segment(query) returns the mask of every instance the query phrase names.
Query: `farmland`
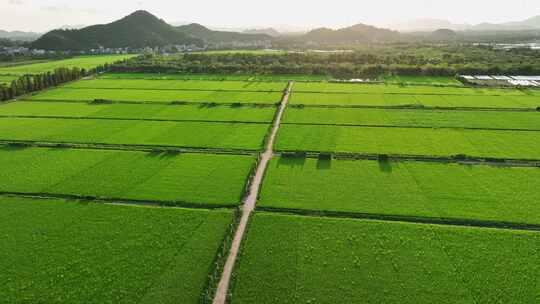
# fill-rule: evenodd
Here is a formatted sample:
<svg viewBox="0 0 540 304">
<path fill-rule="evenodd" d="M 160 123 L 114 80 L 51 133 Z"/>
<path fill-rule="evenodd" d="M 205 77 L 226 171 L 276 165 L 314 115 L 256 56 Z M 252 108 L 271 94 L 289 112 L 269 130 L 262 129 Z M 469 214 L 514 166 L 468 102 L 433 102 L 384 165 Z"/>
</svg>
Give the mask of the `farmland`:
<svg viewBox="0 0 540 304">
<path fill-rule="evenodd" d="M 128 90 L 124 89 L 79 89 L 57 88 L 29 97 L 28 100 L 51 101 L 82 101 L 86 102 L 98 99 L 117 101 L 141 103 L 150 103 L 154 102 L 163 103 L 184 102 L 207 103 L 237 103 L 254 104 L 258 103 L 265 104 L 276 104 L 281 100 L 282 92 L 261 92 L 239 91 L 214 91 L 196 90 L 192 91 L 184 90 L 148 90 L 132 89 Z"/>
<path fill-rule="evenodd" d="M 188 154 L 105 150 L 34 148 L 19 149 L 6 147 L 0 150 L 0 162 L 2 166 L 0 192 L 11 193 L 32 193 L 86 197 L 97 197 L 106 199 L 145 200 L 164 202 L 210 205 L 233 205 L 238 204 L 244 191 L 245 180 L 249 173 L 253 160 L 253 156 L 198 154 Z"/>
<path fill-rule="evenodd" d="M 235 275 L 232 291 L 231 303 L 346 303 L 357 301 L 365 303 L 535 303 L 538 298 L 537 274 L 540 270 L 537 262 L 540 239 L 539 233 L 459 227 L 440 226 L 343 219 L 331 219 L 275 215 L 257 212 L 251 223 Z"/>
<path fill-rule="evenodd" d="M 250 105 L 240 106 L 218 105 L 198 105 L 194 104 L 174 105 L 150 104 L 112 104 L 59 102 L 52 103 L 50 102 L 40 102 L 36 101 L 28 102 L 21 101 L 7 104 L 0 107 L 0 117 L 42 117 L 83 118 L 118 119 L 146 120 L 187 121 L 250 122 L 271 123 L 275 114 L 276 108 L 273 106 L 260 106 Z"/>
<path fill-rule="evenodd" d="M 540 132 L 531 131 L 481 130 L 446 129 L 416 128 L 381 127 L 332 126 L 328 125 L 283 125 L 280 129 L 279 137 L 276 149 L 282 151 L 299 151 L 336 152 L 366 154 L 415 155 L 443 157 L 448 157 L 458 155 L 466 155 L 472 157 L 491 157 L 496 158 L 540 160 L 540 149 L 536 143 L 540 140 Z"/>
<path fill-rule="evenodd" d="M 77 67 L 83 69 L 90 69 L 103 64 L 110 63 L 134 57 L 135 55 L 109 55 L 105 56 L 85 56 L 75 57 L 70 59 L 58 60 L 36 63 L 25 65 L 20 65 L 8 67 L 0 67 L 0 75 L 15 75 L 19 76 L 27 74 L 37 74 L 51 72 L 58 68 L 70 68 Z"/>
<path fill-rule="evenodd" d="M 0 140 L 9 141 L 51 142 L 93 144 L 128 145 L 160 146 L 194 148 L 211 148 L 249 150 L 261 150 L 269 125 L 264 124 L 239 123 L 148 121 L 102 120 L 97 119 L 43 118 L 0 118 Z"/>
<path fill-rule="evenodd" d="M 394 215 L 479 220 L 536 224 L 540 224 L 540 210 L 537 202 L 540 196 L 536 188 L 536 182 L 540 177 L 540 170 L 536 168 L 504 168 L 482 165 L 475 166 L 454 164 L 419 162 L 393 162 L 361 160 L 331 160 L 276 158 L 271 162 L 261 194 L 259 207 L 354 213 Z"/>
<path fill-rule="evenodd" d="M 112 301 L 119 303 L 200 303 L 207 293 L 209 270 L 214 268 L 214 260 L 233 221 L 233 212 L 225 210 L 216 211 L 134 207 L 81 203 L 58 200 L 37 200 L 25 198 L 0 197 L 0 221 L 1 237 L 0 265 L 2 284 L 0 298 L 6 303 L 108 303 Z"/>
<path fill-rule="evenodd" d="M 92 80 L 84 80 L 65 85 L 65 88 L 100 89 L 128 89 L 168 90 L 193 90 L 216 91 L 235 91 L 266 92 L 283 92 L 286 87 L 286 82 L 257 82 L 229 81 L 187 80 L 158 80 L 136 79 L 94 79 Z"/>
<path fill-rule="evenodd" d="M 454 77 L 440 76 L 412 76 L 388 76 L 381 78 L 385 83 L 394 84 L 424 85 L 454 86 L 462 86 L 463 84 Z"/>
<path fill-rule="evenodd" d="M 330 79 L 331 77 L 315 75 L 299 75 L 295 74 L 287 75 L 263 74 L 257 75 L 235 74 L 170 74 L 148 73 L 107 73 L 98 77 L 101 79 L 146 79 L 169 80 L 200 80 L 223 81 L 248 81 L 261 82 L 259 81 L 272 82 L 276 81 L 281 82 L 286 82 L 291 80 L 300 81 L 325 81 Z"/>
<path fill-rule="evenodd" d="M 10 85 L 12 81 L 17 79 L 17 76 L 4 75 L 0 75 L 0 85 Z"/>
<path fill-rule="evenodd" d="M 295 107 L 288 107 L 283 123 L 298 124 L 316 124 L 362 126 L 386 126 L 411 127 L 456 128 L 505 129 L 540 131 L 540 115 L 535 112 L 487 111 L 461 111 L 457 110 L 451 111 L 436 110 L 432 111 L 413 109 L 384 109 L 362 108 L 330 108 L 308 107 L 301 108 Z"/>
</svg>

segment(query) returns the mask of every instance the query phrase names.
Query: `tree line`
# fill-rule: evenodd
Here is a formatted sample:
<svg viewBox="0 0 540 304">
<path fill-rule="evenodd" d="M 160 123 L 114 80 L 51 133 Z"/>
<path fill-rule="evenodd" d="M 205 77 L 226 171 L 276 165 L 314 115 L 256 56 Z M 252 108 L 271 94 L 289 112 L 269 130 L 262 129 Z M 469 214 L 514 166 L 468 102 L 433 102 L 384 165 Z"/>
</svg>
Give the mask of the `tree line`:
<svg viewBox="0 0 540 304">
<path fill-rule="evenodd" d="M 490 46 L 468 45 L 448 45 L 440 46 L 417 44 L 384 44 L 358 47 L 348 51 L 324 53 L 316 52 L 260 53 L 193 53 L 171 56 L 148 55 L 113 66 L 111 70 L 119 72 L 189 73 L 217 73 L 228 74 L 232 73 L 253 74 L 291 74 L 324 75 L 336 77 L 371 77 L 383 75 L 406 75 L 451 76 L 458 74 L 495 74 L 540 75 L 540 52 L 536 50 L 519 49 L 511 50 L 499 50 Z"/>
</svg>

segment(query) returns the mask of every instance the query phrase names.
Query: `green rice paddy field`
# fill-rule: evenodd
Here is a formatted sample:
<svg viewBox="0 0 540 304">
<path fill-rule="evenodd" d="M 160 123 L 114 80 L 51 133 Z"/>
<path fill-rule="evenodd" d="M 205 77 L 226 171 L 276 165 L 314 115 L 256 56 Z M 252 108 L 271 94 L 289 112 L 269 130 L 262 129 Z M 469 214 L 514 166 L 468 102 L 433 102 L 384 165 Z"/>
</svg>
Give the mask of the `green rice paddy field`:
<svg viewBox="0 0 540 304">
<path fill-rule="evenodd" d="M 461 111 L 402 109 L 345 108 L 289 107 L 285 112 L 283 123 L 341 125 L 382 126 L 421 127 L 448 128 L 472 128 L 540 130 L 540 113 L 532 112 L 490 111 Z"/>
<path fill-rule="evenodd" d="M 68 59 L 51 61 L 24 65 L 20 65 L 8 67 L 0 67 L 0 74 L 9 75 L 14 75 L 37 74 L 51 72 L 58 68 L 70 68 L 77 67 L 83 69 L 90 69 L 106 63 L 112 63 L 137 56 L 137 55 L 99 55 L 94 56 L 81 56 Z"/>
<path fill-rule="evenodd" d="M 274 104 L 278 103 L 282 98 L 282 92 L 260 92 L 238 91 L 204 91 L 170 90 L 112 89 L 72 89 L 61 87 L 62 88 L 53 89 L 28 97 L 29 100 L 50 101 L 93 101 L 96 99 L 102 99 L 116 101 L 123 101 L 140 103 L 149 102 L 147 103 L 156 102 L 164 103 L 181 102 L 214 103 L 251 103 Z"/>
<path fill-rule="evenodd" d="M 394 84 L 399 83 L 399 84 L 422 85 L 430 85 L 449 86 L 447 85 L 454 86 L 463 86 L 463 84 L 454 77 L 440 76 L 387 76 L 382 78 L 383 82 L 390 84 Z"/>
<path fill-rule="evenodd" d="M 0 151 L 0 181 L 0 193 L 24 193 L 58 195 L 89 196 L 110 199 L 119 199 L 193 204 L 198 205 L 237 205 L 244 193 L 244 185 L 255 160 L 253 156 L 198 154 L 152 153 L 126 151 L 43 148 L 17 148 L 3 147 Z"/>
<path fill-rule="evenodd" d="M 276 157 L 270 163 L 262 189 L 258 207 L 353 213 L 362 213 L 419 217 L 462 219 L 535 224 L 540 224 L 540 207 L 537 203 L 540 199 L 540 193 L 537 186 L 540 175 L 540 168 L 498 167 L 483 165 L 466 165 L 407 161 L 399 162 L 383 162 L 363 160 L 328 160 L 285 158 Z"/>
<path fill-rule="evenodd" d="M 329 94 L 321 93 L 294 93 L 291 97 L 290 101 L 292 105 L 336 106 L 355 107 L 364 107 L 368 106 L 375 107 L 429 107 L 452 108 L 498 108 L 521 109 L 535 109 L 540 106 L 540 99 L 538 96 L 526 95 L 512 95 L 496 96 L 474 95 L 425 95 L 403 94 L 345 94 L 333 93 Z"/>
<path fill-rule="evenodd" d="M 121 119 L 146 120 L 194 121 L 239 122 L 254 122 L 271 123 L 275 115 L 276 110 L 276 106 L 264 106 L 246 105 L 240 106 L 218 105 L 213 106 L 204 104 L 198 105 L 194 104 L 176 105 L 148 104 L 100 104 L 64 102 L 57 102 L 20 101 L 0 105 L 0 117 L 51 117 L 84 118 Z"/>
<path fill-rule="evenodd" d="M 108 73 L 99 76 L 100 79 L 147 79 L 170 80 L 200 80 L 223 81 L 234 81 L 275 82 L 273 81 L 282 82 L 286 82 L 290 80 L 301 81 L 324 81 L 332 79 L 328 76 L 318 75 L 255 75 L 231 74 L 170 74 L 148 73 Z"/>
<path fill-rule="evenodd" d="M 223 91 L 252 91 L 256 92 L 265 91 L 282 92 L 287 88 L 287 83 L 277 82 L 253 82 L 231 81 L 214 81 L 182 80 L 158 80 L 136 79 L 94 79 L 92 80 L 83 80 L 65 85 L 62 87 L 69 88 L 100 89 L 141 89 L 164 90 L 206 90 L 210 91 L 214 90 Z"/>
<path fill-rule="evenodd" d="M 36 200 L 25 198 L 0 197 L 0 245 L 0 279 L 2 283 L 0 290 L 0 302 L 17 304 L 22 303 L 200 303 L 207 295 L 208 276 L 213 270 L 216 257 L 233 219 L 233 212 L 224 210 L 216 211 L 115 206 L 90 203 L 81 203 L 58 200 Z"/>
<path fill-rule="evenodd" d="M 342 152 L 347 153 L 400 155 L 415 155 L 445 157 L 460 155 L 466 155 L 472 157 L 490 157 L 495 158 L 518 159 L 540 160 L 540 148 L 537 144 L 540 140 L 540 132 L 536 131 L 469 130 L 455 129 L 381 127 L 369 127 L 318 125 L 294 125 L 286 124 L 281 126 L 275 148 L 280 151 Z"/>
<path fill-rule="evenodd" d="M 231 303 L 392 303 L 400 304 L 441 303 L 485 304 L 490 303 L 537 303 L 540 290 L 538 286 L 540 234 L 532 232 L 381 222 L 374 221 L 301 217 L 257 213 L 252 220 L 234 276 Z"/>
<path fill-rule="evenodd" d="M 262 149 L 265 137 L 270 125 L 268 124 L 200 122 L 141 121 L 113 120 L 56 118 L 0 118 L 0 140 L 9 141 L 26 141 L 97 144 L 126 145 L 163 146 L 193 148 L 210 148 L 252 150 L 256 151 Z"/>
</svg>

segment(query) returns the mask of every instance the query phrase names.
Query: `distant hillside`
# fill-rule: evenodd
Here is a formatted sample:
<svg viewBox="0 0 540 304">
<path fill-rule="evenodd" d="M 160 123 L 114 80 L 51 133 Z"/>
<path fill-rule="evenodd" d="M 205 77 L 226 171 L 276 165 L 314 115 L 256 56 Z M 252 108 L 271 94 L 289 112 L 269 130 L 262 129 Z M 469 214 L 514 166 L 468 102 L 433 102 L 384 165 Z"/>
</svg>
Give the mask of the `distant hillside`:
<svg viewBox="0 0 540 304">
<path fill-rule="evenodd" d="M 8 31 L 0 30 L 0 38 L 13 40 L 26 41 L 32 41 L 38 39 L 41 35 L 42 34 L 32 32 L 12 31 L 13 32 Z"/>
<path fill-rule="evenodd" d="M 265 29 L 251 29 L 243 31 L 243 33 L 248 34 L 264 34 L 268 35 L 272 37 L 278 37 L 282 34 L 273 28 L 267 28 Z"/>
<path fill-rule="evenodd" d="M 32 42 L 31 47 L 39 49 L 56 50 L 84 50 L 101 47 L 112 48 L 119 48 L 126 47 L 139 48 L 147 46 L 163 46 L 169 44 L 190 44 L 203 45 L 202 40 L 185 34 L 153 15 L 145 11 L 137 11 L 130 15 L 112 23 L 103 25 L 96 25 L 77 30 L 54 30 L 44 35 L 33 43 Z"/>
<path fill-rule="evenodd" d="M 192 24 L 176 27 L 176 29 L 185 34 L 191 36 L 196 37 L 208 43 L 219 43 L 242 42 L 248 42 L 270 40 L 273 38 L 269 35 L 263 34 L 249 34 L 234 32 L 218 31 L 214 31 L 207 28 L 201 25 L 196 23 L 192 23 Z"/>
<path fill-rule="evenodd" d="M 362 24 L 358 24 L 353 26 L 336 30 L 325 28 L 315 29 L 302 36 L 300 39 L 307 42 L 325 44 L 357 43 L 393 41 L 399 39 L 399 33 L 391 30 L 378 28 L 371 26 Z"/>
<path fill-rule="evenodd" d="M 401 31 L 410 32 L 420 31 L 429 32 L 442 28 L 450 29 L 456 31 L 508 31 L 531 30 L 536 30 L 540 29 L 540 15 L 525 20 L 512 22 L 500 23 L 481 23 L 476 25 L 466 24 L 455 24 L 446 20 L 434 19 L 420 19 L 397 23 L 390 25 L 390 28 Z"/>
</svg>

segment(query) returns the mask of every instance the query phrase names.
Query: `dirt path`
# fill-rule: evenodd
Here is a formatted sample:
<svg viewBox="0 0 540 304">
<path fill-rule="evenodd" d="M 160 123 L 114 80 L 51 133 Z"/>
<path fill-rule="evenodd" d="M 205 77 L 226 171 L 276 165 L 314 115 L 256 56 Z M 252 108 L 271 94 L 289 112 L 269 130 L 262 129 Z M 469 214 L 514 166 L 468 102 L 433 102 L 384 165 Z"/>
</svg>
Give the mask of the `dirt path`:
<svg viewBox="0 0 540 304">
<path fill-rule="evenodd" d="M 246 230 L 248 220 L 256 205 L 257 198 L 263 177 L 269 162 L 273 155 L 273 147 L 276 135 L 278 131 L 284 111 L 287 106 L 293 82 L 290 82 L 279 108 L 278 113 L 274 122 L 268 142 L 263 153 L 250 187 L 249 195 L 244 200 L 242 210 L 242 215 L 230 249 L 229 255 L 226 262 L 216 293 L 213 304 L 225 304 L 227 299 L 227 295 L 232 272 L 235 264 L 241 243 Z"/>
</svg>

